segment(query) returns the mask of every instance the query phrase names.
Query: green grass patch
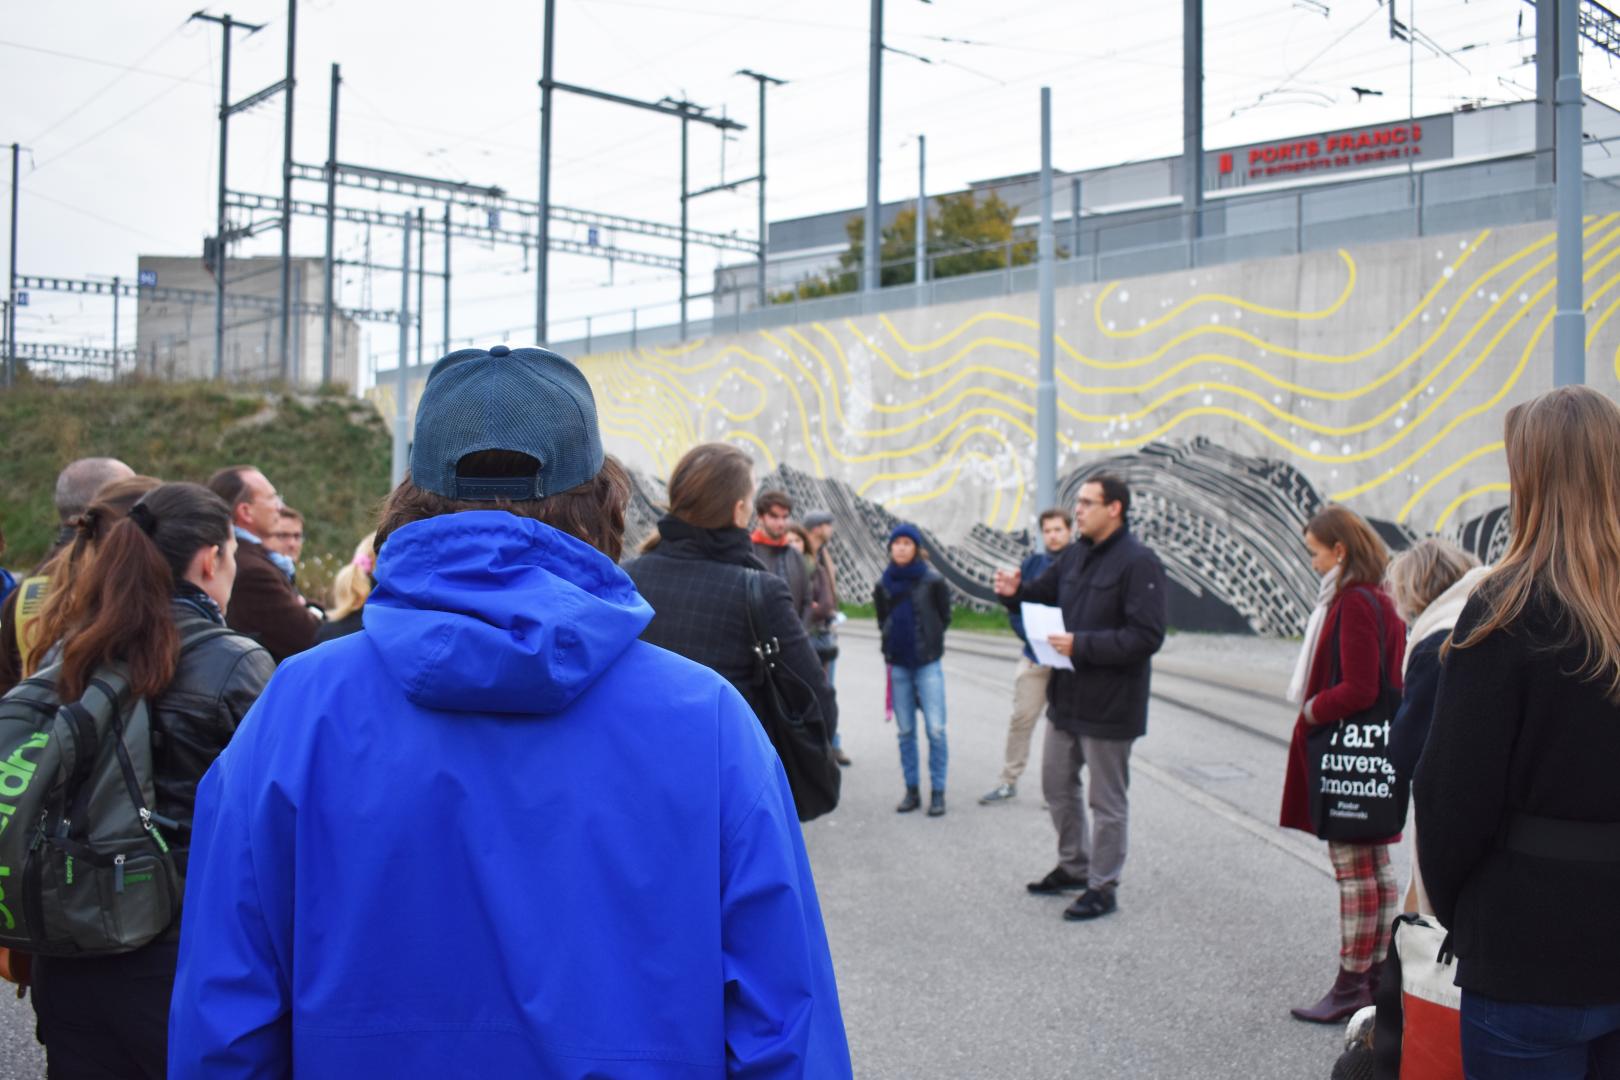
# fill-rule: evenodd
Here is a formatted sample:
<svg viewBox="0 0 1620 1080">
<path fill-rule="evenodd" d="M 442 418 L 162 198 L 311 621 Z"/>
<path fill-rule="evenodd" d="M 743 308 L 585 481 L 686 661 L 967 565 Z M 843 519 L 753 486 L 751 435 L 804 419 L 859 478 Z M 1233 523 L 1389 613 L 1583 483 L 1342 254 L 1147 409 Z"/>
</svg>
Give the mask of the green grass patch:
<svg viewBox="0 0 1620 1080">
<path fill-rule="evenodd" d="M 1014 637 L 1005 613 L 1000 611 L 986 613 L 959 606 L 953 609 L 951 628 L 986 633 L 1003 634 L 1009 637 Z M 874 606 L 869 604 L 842 604 L 839 609 L 852 621 L 875 626 L 876 614 Z"/>
<path fill-rule="evenodd" d="M 306 515 L 306 541 L 299 583 L 309 595 L 320 595 L 337 569 L 347 562 L 357 540 L 375 526 L 376 512 L 388 489 L 391 438 L 372 405 L 349 397 L 238 390 L 211 383 L 132 382 L 112 385 L 92 383 L 66 385 L 25 382 L 0 397 L 0 518 L 8 545 L 3 565 L 23 570 L 33 565 L 52 542 L 57 527 L 52 498 L 56 474 L 68 461 L 85 456 L 116 456 L 141 473 L 172 481 L 205 482 L 216 469 L 231 464 L 252 464 L 262 469 L 287 502 Z"/>
</svg>

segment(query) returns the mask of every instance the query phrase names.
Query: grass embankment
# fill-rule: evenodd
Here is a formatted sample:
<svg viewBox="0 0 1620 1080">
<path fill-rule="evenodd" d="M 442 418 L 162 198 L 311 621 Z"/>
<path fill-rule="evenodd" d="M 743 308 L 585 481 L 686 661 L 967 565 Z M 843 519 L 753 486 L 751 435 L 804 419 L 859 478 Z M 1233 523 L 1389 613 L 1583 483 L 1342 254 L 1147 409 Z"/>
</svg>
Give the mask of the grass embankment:
<svg viewBox="0 0 1620 1080">
<path fill-rule="evenodd" d="M 1006 614 L 999 611 L 985 613 L 962 607 L 955 607 L 952 613 L 951 629 L 1013 636 Z M 875 609 L 871 604 L 861 605 L 844 604 L 839 607 L 850 621 L 875 626 Z"/>
<path fill-rule="evenodd" d="M 262 469 L 287 502 L 306 516 L 306 540 L 299 581 L 307 595 L 320 596 L 361 536 L 373 529 L 378 504 L 389 488 L 390 435 L 370 404 L 344 396 L 310 396 L 231 390 L 207 383 L 134 382 L 117 384 L 24 384 L 0 395 L 0 520 L 8 543 L 2 564 L 19 571 L 32 566 L 52 542 L 57 525 L 52 500 L 55 475 L 66 462 L 85 456 L 116 456 L 139 472 L 164 479 L 203 482 L 220 466 L 249 463 Z"/>
</svg>

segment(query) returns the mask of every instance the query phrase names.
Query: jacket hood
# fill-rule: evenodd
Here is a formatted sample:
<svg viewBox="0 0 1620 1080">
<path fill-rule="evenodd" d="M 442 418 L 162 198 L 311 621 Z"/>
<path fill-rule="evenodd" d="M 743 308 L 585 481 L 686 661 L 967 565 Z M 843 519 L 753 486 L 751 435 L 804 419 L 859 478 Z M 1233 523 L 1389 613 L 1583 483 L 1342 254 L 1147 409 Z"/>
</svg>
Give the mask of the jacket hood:
<svg viewBox="0 0 1620 1080">
<path fill-rule="evenodd" d="M 377 586 L 362 609 L 364 626 L 384 665 L 413 704 L 437 710 L 510 714 L 550 714 L 566 708 L 637 639 L 654 614 L 622 570 L 598 550 L 541 522 L 494 510 L 449 514 L 409 524 L 390 535 L 377 558 Z"/>
</svg>

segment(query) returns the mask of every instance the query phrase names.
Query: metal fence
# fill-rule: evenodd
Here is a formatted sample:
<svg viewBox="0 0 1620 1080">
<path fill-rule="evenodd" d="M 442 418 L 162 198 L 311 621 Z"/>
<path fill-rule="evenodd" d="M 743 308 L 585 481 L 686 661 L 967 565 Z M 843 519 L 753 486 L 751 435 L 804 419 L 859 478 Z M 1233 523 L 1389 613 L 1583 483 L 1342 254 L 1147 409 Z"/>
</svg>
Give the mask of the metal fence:
<svg viewBox="0 0 1620 1080">
<path fill-rule="evenodd" d="M 1198 229 L 1180 205 L 1084 216 L 1058 222 L 1057 286 L 1107 281 L 1334 248 L 1551 220 L 1555 213 L 1554 188 L 1536 182 L 1534 154 L 1389 176 L 1211 200 L 1199 216 Z M 1035 240 L 1035 223 L 1020 223 L 1010 241 L 968 249 L 1004 253 L 998 269 L 885 287 L 874 293 L 848 292 L 686 321 L 684 339 L 690 339 L 1036 290 L 1037 268 L 1033 262 L 1012 266 L 1014 246 Z M 674 304 L 663 304 L 552 322 L 571 337 L 554 340 L 551 346 L 569 355 L 682 342 L 682 325 L 672 319 Z M 1588 214 L 1620 210 L 1620 184 L 1591 178 L 1585 183 L 1585 207 Z M 805 277 L 839 271 L 836 252 L 805 260 Z M 914 258 L 907 256 L 884 264 L 914 273 Z M 959 250 L 929 252 L 929 263 L 963 253 Z"/>
</svg>

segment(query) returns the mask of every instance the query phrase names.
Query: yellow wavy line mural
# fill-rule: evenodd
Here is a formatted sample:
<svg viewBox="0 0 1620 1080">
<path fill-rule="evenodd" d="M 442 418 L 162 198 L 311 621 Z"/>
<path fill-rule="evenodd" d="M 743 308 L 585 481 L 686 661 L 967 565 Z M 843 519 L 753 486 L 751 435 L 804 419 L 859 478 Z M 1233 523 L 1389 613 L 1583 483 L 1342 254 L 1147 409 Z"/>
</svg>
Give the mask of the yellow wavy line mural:
<svg viewBox="0 0 1620 1080">
<path fill-rule="evenodd" d="M 1319 306 L 1290 305 L 1221 286 L 1254 277 L 1220 266 L 1122 283 L 1067 288 L 1059 296 L 1069 324 L 1053 341 L 1058 350 L 1060 472 L 1093 457 L 1198 435 L 1295 463 L 1332 497 L 1401 523 L 1422 519 L 1442 529 L 1464 505 L 1500 493 L 1500 409 L 1525 381 L 1545 344 L 1555 272 L 1551 227 L 1533 225 L 1274 261 L 1279 289 L 1291 296 L 1332 296 Z M 909 512 L 933 512 L 1007 529 L 1024 527 L 1033 450 L 1038 327 L 1027 295 L 824 322 L 587 358 L 605 429 L 663 472 L 693 443 L 718 438 L 747 444 L 770 469 L 780 460 L 847 481 L 855 491 Z M 1614 361 L 1601 375 L 1620 383 L 1620 272 L 1620 213 L 1587 217 L 1588 346 Z M 1416 301 L 1391 298 L 1389 290 L 1410 288 Z M 1245 314 L 1258 320 L 1253 327 L 1233 325 Z"/>
</svg>

